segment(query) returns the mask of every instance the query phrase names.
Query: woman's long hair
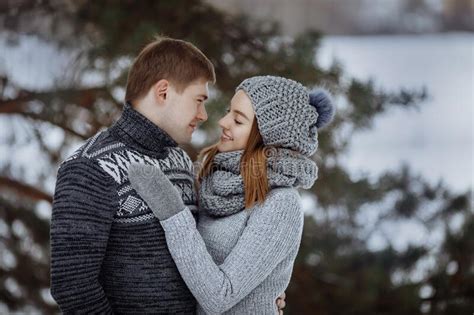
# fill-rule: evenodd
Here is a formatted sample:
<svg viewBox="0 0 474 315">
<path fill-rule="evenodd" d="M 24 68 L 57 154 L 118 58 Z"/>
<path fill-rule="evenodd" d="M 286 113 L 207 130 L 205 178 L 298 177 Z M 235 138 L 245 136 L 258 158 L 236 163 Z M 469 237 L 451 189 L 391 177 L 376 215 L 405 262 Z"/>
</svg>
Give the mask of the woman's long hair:
<svg viewBox="0 0 474 315">
<path fill-rule="evenodd" d="M 255 118 L 251 128 L 248 141 L 243 153 L 240 164 L 240 169 L 244 185 L 245 201 L 245 209 L 250 208 L 256 204 L 261 204 L 265 199 L 270 189 L 269 188 L 267 174 L 267 155 L 270 149 L 264 146 L 263 139 L 258 129 L 257 121 Z M 213 171 L 213 162 L 215 155 L 219 152 L 217 148 L 217 143 L 202 150 L 199 155 L 199 158 L 202 162 L 202 167 L 198 175 L 198 183 L 201 183 L 203 178 L 210 175 Z"/>
</svg>

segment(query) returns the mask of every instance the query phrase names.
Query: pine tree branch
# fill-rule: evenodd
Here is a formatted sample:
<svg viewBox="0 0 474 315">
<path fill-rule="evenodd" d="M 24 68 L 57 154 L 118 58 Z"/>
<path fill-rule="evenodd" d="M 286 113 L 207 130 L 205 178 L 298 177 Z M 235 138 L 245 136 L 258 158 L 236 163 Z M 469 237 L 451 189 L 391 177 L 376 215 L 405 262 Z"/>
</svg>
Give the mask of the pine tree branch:
<svg viewBox="0 0 474 315">
<path fill-rule="evenodd" d="M 7 177 L 0 176 L 0 187 L 5 187 L 13 190 L 22 195 L 30 198 L 36 200 L 43 200 L 52 203 L 53 197 L 49 194 L 34 187 Z"/>
<path fill-rule="evenodd" d="M 61 99 L 60 104 L 68 105 L 69 104 L 75 104 L 86 109 L 91 109 L 97 99 L 101 97 L 111 100 L 116 104 L 106 87 L 97 87 L 95 88 L 87 88 L 83 89 L 79 88 L 61 89 L 44 92 L 33 92 L 25 90 L 21 90 L 17 98 L 6 100 L 0 100 L 0 113 L 23 113 L 25 109 L 25 105 L 30 101 L 39 100 L 48 103 L 53 100 L 57 99 Z"/>
</svg>

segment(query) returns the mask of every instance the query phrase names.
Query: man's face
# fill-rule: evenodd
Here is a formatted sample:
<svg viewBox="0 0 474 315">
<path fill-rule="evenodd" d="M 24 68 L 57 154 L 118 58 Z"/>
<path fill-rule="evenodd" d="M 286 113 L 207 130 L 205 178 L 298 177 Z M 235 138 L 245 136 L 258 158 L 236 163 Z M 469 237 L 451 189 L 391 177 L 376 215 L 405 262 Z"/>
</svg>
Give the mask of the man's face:
<svg viewBox="0 0 474 315">
<path fill-rule="evenodd" d="M 208 82 L 204 80 L 197 80 L 187 86 L 184 90 L 180 92 L 170 83 L 161 115 L 160 127 L 164 130 L 179 144 L 186 144 L 190 142 L 192 137 L 193 132 L 197 129 L 199 123 L 206 121 L 208 117 L 205 107 L 205 102 L 208 97 Z"/>
</svg>

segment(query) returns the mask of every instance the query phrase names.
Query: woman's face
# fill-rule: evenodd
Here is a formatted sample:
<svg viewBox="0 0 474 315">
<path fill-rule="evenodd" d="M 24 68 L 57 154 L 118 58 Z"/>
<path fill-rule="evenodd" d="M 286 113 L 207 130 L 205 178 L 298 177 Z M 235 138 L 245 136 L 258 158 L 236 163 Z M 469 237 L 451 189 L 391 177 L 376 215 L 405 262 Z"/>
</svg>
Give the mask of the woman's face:
<svg viewBox="0 0 474 315">
<path fill-rule="evenodd" d="M 235 93 L 231 101 L 231 104 L 227 111 L 227 113 L 223 118 L 219 120 L 219 125 L 222 129 L 221 137 L 217 147 L 220 152 L 226 152 L 240 150 L 244 149 L 248 141 L 252 125 L 255 118 L 255 114 L 249 97 L 241 89 Z"/>
</svg>

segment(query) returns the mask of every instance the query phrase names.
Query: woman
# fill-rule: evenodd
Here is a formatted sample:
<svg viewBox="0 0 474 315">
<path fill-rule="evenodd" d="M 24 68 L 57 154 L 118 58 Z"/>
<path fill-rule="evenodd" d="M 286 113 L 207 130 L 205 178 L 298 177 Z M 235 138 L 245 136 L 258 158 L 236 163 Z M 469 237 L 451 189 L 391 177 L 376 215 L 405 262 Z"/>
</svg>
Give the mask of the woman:
<svg viewBox="0 0 474 315">
<path fill-rule="evenodd" d="M 131 165 L 129 175 L 132 185 L 148 204 L 163 227 L 169 249 L 181 275 L 198 302 L 197 313 L 221 314 L 276 314 L 277 309 L 274 301 L 288 286 L 301 239 L 304 215 L 300 206 L 300 198 L 296 188 L 311 188 L 317 177 L 317 165 L 309 158 L 318 147 L 317 130 L 330 122 L 334 113 L 334 107 L 328 94 L 322 88 L 309 94 L 304 86 L 292 80 L 271 76 L 259 76 L 244 80 L 237 88 L 227 114 L 218 122 L 223 131 L 219 143 L 203 151 L 203 166 L 199 176 L 199 209 L 197 226 L 192 214 L 184 205 L 179 194 L 163 173 L 153 166 Z"/>
</svg>

